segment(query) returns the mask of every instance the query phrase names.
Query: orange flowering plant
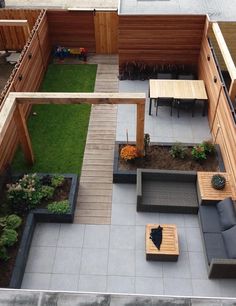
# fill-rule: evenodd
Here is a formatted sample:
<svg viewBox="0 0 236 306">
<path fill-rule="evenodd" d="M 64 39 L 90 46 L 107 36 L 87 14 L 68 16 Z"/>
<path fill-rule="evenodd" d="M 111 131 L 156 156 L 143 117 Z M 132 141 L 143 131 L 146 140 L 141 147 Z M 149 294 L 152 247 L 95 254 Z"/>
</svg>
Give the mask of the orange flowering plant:
<svg viewBox="0 0 236 306">
<path fill-rule="evenodd" d="M 138 157 L 138 151 L 136 147 L 135 146 L 127 145 L 125 146 L 121 149 L 120 154 L 121 159 L 126 160 L 124 161 L 129 161 L 134 159 Z"/>
</svg>

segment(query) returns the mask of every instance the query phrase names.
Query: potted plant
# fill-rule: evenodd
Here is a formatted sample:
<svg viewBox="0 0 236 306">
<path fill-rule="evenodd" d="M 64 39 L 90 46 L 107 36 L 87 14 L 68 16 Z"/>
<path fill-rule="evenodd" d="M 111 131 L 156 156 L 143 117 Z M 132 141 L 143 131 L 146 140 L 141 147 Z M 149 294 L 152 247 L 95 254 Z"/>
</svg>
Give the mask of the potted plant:
<svg viewBox="0 0 236 306">
<path fill-rule="evenodd" d="M 211 183 L 212 187 L 217 190 L 221 190 L 225 188 L 226 180 L 224 176 L 219 174 L 216 174 L 212 176 Z"/>
</svg>

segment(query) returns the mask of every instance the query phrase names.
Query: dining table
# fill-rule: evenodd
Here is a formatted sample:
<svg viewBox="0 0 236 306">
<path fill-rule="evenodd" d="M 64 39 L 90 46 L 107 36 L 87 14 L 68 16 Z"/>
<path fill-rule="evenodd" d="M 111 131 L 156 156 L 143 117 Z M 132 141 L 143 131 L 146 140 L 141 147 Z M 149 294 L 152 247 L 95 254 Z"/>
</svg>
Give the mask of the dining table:
<svg viewBox="0 0 236 306">
<path fill-rule="evenodd" d="M 161 98 L 172 98 L 175 100 L 185 100 L 187 101 L 192 99 L 204 101 L 203 115 L 204 115 L 208 98 L 207 95 L 204 82 L 203 80 L 177 80 L 173 79 L 169 80 L 159 79 L 149 79 L 149 115 L 151 115 L 152 101 Z"/>
</svg>

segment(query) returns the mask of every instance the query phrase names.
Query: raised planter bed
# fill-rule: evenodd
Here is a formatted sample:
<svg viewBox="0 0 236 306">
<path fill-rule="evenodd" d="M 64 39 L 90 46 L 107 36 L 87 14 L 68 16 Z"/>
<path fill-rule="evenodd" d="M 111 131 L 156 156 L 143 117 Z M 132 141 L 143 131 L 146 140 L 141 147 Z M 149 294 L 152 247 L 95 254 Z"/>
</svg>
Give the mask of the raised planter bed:
<svg viewBox="0 0 236 306">
<path fill-rule="evenodd" d="M 14 266 L 9 286 L 11 288 L 20 288 L 22 281 L 29 252 L 34 231 L 37 222 L 50 222 L 69 223 L 73 222 L 78 190 L 79 181 L 78 180 L 78 176 L 74 174 L 61 174 L 66 178 L 71 180 L 71 182 L 68 200 L 69 200 L 69 212 L 64 214 L 57 214 L 51 213 L 45 208 L 40 208 L 31 210 L 27 217 L 21 240 L 17 255 Z M 42 176 L 47 174 L 38 174 Z"/>
<path fill-rule="evenodd" d="M 116 142 L 115 147 L 114 153 L 113 174 L 113 183 L 130 183 L 135 184 L 136 182 L 136 176 L 137 168 L 153 169 L 162 170 L 162 168 L 154 167 L 146 167 L 142 166 L 138 167 L 135 166 L 135 163 L 131 164 L 131 168 L 134 168 L 131 170 L 125 169 L 120 169 L 119 151 L 121 146 L 127 144 L 124 142 Z M 218 167 L 217 171 L 224 172 L 225 172 L 225 169 L 219 145 L 215 145 L 216 152 L 215 156 L 218 166 Z M 176 143 L 152 143 L 151 146 L 154 146 L 167 147 L 169 151 L 169 148 Z M 197 144 L 187 144 L 183 143 L 184 146 L 192 147 Z M 208 170 L 202 169 L 199 171 L 216 171 L 216 169 L 210 169 Z M 182 169 L 166 169 L 169 170 L 182 171 Z M 192 172 L 192 169 L 188 170 Z M 180 162 L 183 163 L 182 159 Z M 186 169 L 183 171 L 187 171 Z"/>
</svg>

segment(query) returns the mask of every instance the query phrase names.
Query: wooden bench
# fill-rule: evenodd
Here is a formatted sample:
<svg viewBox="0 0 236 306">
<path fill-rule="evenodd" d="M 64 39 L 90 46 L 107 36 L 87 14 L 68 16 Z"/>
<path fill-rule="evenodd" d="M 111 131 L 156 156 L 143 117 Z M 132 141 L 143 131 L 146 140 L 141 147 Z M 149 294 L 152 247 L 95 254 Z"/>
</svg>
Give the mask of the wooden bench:
<svg viewBox="0 0 236 306">
<path fill-rule="evenodd" d="M 176 225 L 165 224 L 159 225 L 164 228 L 163 229 L 162 234 L 163 235 L 162 239 L 162 243 L 159 251 L 157 248 L 153 243 L 150 237 L 151 230 L 158 227 L 158 224 L 147 224 L 146 227 L 146 260 L 161 261 L 176 261 L 178 260 L 179 252 L 178 237 Z"/>
</svg>

